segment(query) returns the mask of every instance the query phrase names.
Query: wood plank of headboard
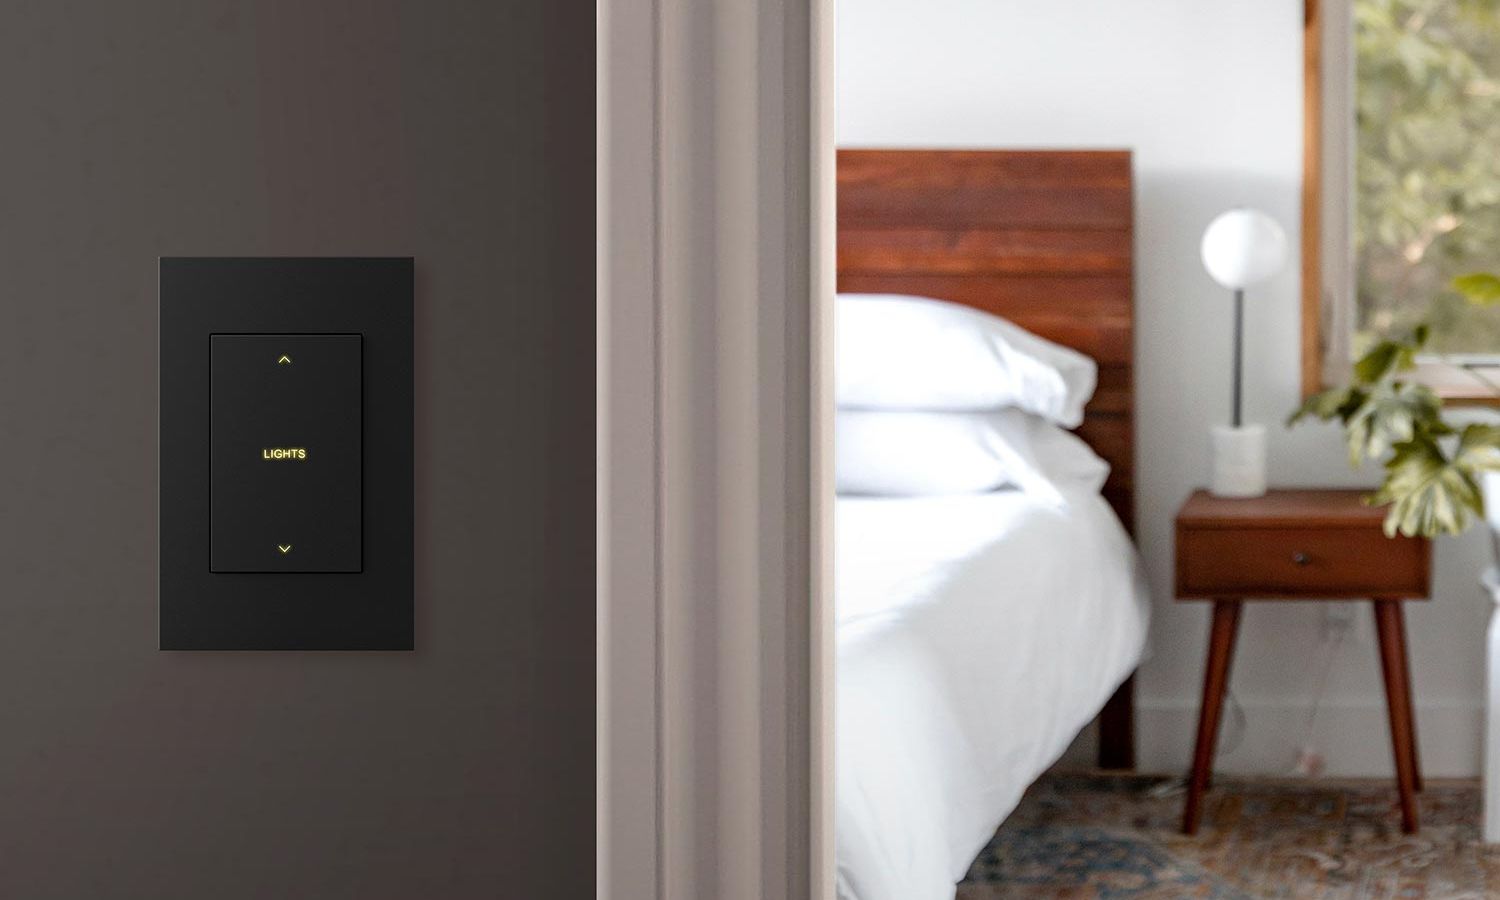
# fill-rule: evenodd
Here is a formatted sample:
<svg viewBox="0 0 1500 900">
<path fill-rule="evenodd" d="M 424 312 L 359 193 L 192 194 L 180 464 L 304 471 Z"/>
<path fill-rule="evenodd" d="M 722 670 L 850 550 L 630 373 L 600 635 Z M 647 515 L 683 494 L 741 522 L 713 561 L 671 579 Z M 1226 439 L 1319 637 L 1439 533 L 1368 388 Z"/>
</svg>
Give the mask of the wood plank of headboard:
<svg viewBox="0 0 1500 900">
<path fill-rule="evenodd" d="M 1128 529 L 1134 526 L 1133 277 L 1133 189 L 1130 151 L 839 150 L 838 155 L 838 291 L 845 293 L 904 293 L 950 300 L 1000 315 L 1044 337 L 1087 353 L 1100 364 L 1100 387 L 1078 432 L 1113 468 L 1104 493 Z"/>
<path fill-rule="evenodd" d="M 944 150 L 840 150 L 838 212 L 841 222 L 859 226 L 995 227 L 1002 229 L 1129 229 L 1132 219 L 1129 151 L 966 151 Z M 847 162 L 850 168 L 847 181 L 843 171 Z"/>
</svg>

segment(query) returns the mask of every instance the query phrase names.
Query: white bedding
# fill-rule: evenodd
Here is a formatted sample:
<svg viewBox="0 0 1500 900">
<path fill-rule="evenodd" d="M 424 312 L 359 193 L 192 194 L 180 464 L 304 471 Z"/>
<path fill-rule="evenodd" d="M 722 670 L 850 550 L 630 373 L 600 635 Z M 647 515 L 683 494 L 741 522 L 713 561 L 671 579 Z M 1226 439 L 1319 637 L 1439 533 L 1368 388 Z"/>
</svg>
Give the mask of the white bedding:
<svg viewBox="0 0 1500 900">
<path fill-rule="evenodd" d="M 952 900 L 957 882 L 1032 781 L 1059 756 L 1141 659 L 1149 606 L 1133 547 L 1106 502 L 1095 493 L 1069 492 L 1064 510 L 1019 491 L 923 498 L 840 498 L 837 502 L 837 720 L 836 829 L 839 896 L 848 900 Z"/>
</svg>

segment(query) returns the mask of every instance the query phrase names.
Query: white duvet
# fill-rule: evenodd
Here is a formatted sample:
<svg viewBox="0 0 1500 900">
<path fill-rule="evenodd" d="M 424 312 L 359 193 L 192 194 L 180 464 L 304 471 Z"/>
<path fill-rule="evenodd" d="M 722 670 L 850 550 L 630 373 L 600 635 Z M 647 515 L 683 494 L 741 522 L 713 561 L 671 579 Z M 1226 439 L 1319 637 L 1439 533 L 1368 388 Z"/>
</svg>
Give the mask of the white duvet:
<svg viewBox="0 0 1500 900">
<path fill-rule="evenodd" d="M 1133 547 L 1106 502 L 1093 492 L 1069 493 L 1065 510 L 1017 490 L 976 495 L 888 499 L 840 497 L 837 503 L 837 726 L 836 823 L 838 894 L 845 900 L 952 900 L 957 883 L 1029 784 L 1060 755 L 1141 659 L 1149 606 Z"/>
</svg>

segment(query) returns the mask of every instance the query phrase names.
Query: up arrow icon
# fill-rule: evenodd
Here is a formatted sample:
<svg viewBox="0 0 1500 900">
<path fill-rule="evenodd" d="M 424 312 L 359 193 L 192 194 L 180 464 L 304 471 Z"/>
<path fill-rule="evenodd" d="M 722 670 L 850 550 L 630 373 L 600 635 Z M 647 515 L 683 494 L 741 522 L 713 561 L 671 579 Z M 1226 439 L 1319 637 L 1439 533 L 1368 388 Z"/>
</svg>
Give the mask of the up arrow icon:
<svg viewBox="0 0 1500 900">
<path fill-rule="evenodd" d="M 292 361 L 288 355 L 282 354 L 277 361 L 277 363 L 283 365 L 287 364 L 291 364 Z"/>
</svg>

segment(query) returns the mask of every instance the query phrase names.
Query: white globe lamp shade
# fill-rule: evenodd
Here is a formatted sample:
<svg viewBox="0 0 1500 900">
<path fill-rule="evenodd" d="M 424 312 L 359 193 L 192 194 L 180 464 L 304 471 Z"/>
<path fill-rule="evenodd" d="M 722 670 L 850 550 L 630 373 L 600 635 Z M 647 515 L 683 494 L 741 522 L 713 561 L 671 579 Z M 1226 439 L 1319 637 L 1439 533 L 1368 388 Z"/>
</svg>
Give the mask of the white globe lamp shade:
<svg viewBox="0 0 1500 900">
<path fill-rule="evenodd" d="M 1263 281 L 1278 273 L 1286 262 L 1288 246 L 1285 232 L 1273 218 L 1259 210 L 1236 208 L 1221 214 L 1210 223 L 1202 238 L 1201 253 L 1204 266 L 1213 279 L 1226 288 L 1239 290 Z"/>
</svg>

